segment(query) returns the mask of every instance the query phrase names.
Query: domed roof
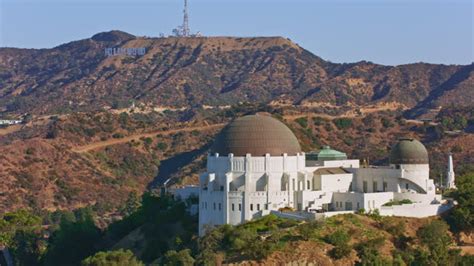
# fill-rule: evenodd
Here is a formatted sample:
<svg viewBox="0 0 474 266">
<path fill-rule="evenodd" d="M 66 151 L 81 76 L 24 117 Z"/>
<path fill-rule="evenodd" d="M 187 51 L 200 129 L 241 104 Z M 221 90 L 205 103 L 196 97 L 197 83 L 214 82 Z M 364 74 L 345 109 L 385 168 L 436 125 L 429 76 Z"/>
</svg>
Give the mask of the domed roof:
<svg viewBox="0 0 474 266">
<path fill-rule="evenodd" d="M 397 143 L 392 147 L 389 160 L 390 160 L 390 164 L 429 164 L 428 153 L 424 145 L 419 141 L 415 139 L 407 138 L 403 138 Z"/>
<path fill-rule="evenodd" d="M 245 156 L 248 152 L 253 156 L 263 156 L 268 153 L 273 156 L 280 156 L 284 153 L 291 155 L 301 152 L 301 148 L 296 137 L 288 127 L 280 121 L 269 116 L 256 114 L 258 115 L 249 115 L 238 118 L 225 127 L 217 137 L 211 149 L 211 154 L 218 153 L 225 156 L 232 152 L 236 156 Z"/>
</svg>

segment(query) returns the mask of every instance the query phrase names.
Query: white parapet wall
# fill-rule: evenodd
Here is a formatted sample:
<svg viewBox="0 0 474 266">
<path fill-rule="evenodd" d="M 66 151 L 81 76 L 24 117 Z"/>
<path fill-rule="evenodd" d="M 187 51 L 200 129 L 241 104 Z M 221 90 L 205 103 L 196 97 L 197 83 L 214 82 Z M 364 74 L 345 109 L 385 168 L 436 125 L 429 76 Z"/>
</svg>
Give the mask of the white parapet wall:
<svg viewBox="0 0 474 266">
<path fill-rule="evenodd" d="M 387 216 L 392 216 L 409 217 L 420 218 L 432 216 L 439 215 L 447 211 L 453 207 L 453 203 L 448 203 L 446 204 L 408 204 L 389 206 L 383 206 L 379 209 L 380 215 Z"/>
<path fill-rule="evenodd" d="M 307 216 L 297 212 L 285 212 L 275 211 L 271 211 L 270 213 L 275 215 L 278 217 L 287 219 L 300 220 L 298 221 L 311 220 Z"/>
</svg>

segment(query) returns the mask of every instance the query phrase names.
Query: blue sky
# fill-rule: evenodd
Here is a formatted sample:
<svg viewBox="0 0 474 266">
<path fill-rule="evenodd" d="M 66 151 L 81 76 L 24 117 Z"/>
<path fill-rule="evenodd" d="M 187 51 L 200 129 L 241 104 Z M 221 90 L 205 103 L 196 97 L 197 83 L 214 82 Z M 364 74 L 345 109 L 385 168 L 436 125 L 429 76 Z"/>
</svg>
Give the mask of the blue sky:
<svg viewBox="0 0 474 266">
<path fill-rule="evenodd" d="M 468 64 L 474 61 L 474 35 L 473 30 L 474 18 L 474 0 L 314 0 L 189 0 L 191 31 L 200 31 L 207 36 L 282 36 L 287 37 L 322 58 L 334 62 L 353 62 L 365 60 L 388 65 L 394 65 L 418 62 L 453 64 Z M 75 40 L 87 38 L 99 32 L 119 29 L 136 35 L 157 36 L 161 32 L 168 34 L 182 21 L 182 12 L 183 0 L 0 0 L 0 47 L 48 48 Z"/>
</svg>

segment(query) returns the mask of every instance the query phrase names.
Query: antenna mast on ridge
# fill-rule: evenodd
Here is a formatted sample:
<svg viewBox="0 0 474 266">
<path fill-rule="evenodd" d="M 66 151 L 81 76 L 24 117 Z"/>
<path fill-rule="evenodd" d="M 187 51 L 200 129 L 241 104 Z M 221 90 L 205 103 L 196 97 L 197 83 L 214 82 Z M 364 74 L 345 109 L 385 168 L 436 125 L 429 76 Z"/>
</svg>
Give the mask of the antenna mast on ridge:
<svg viewBox="0 0 474 266">
<path fill-rule="evenodd" d="M 189 21 L 188 10 L 188 5 L 187 0 L 185 0 L 184 3 L 184 8 L 183 12 L 184 14 L 183 19 L 182 32 L 182 36 L 185 37 L 189 37 L 190 35 Z"/>
<path fill-rule="evenodd" d="M 183 23 L 172 31 L 174 36 L 179 37 L 200 37 L 202 33 L 198 32 L 192 35 L 189 25 L 188 3 L 188 2 L 189 1 L 185 0 L 184 0 L 183 19 Z"/>
</svg>

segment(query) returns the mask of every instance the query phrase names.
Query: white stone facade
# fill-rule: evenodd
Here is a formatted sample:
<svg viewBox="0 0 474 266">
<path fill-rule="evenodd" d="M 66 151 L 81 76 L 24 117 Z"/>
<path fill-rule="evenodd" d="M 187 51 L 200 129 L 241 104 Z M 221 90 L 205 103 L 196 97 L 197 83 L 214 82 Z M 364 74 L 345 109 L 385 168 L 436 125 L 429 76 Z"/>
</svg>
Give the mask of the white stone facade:
<svg viewBox="0 0 474 266">
<path fill-rule="evenodd" d="M 306 161 L 304 152 L 292 156 L 285 155 L 279 156 L 253 156 L 249 153 L 245 156 L 220 156 L 216 154 L 208 156 L 207 171 L 200 176 L 199 195 L 199 234 L 204 234 L 207 227 L 224 224 L 236 225 L 268 214 L 272 211 L 277 211 L 283 208 L 290 208 L 298 212 L 317 213 L 325 213 L 357 210 L 363 208 L 367 211 L 384 209 L 383 214 L 392 215 L 399 213 L 414 217 L 436 215 L 440 210 L 441 195 L 436 195 L 433 180 L 429 179 L 429 164 L 406 164 L 381 167 L 359 168 L 359 160 Z M 408 199 L 415 203 L 392 208 L 382 207 L 387 201 Z"/>
</svg>

